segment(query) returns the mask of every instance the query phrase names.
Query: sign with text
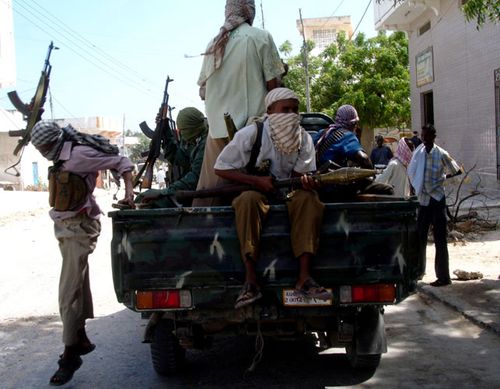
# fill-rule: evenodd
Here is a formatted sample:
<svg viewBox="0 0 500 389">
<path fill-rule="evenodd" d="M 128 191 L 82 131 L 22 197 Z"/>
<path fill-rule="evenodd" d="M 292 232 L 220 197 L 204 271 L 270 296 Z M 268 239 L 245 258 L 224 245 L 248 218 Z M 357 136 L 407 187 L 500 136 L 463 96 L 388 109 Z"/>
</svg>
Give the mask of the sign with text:
<svg viewBox="0 0 500 389">
<path fill-rule="evenodd" d="M 430 47 L 422 52 L 416 55 L 416 83 L 417 87 L 419 87 L 434 81 L 433 66 L 433 52 L 432 47 Z"/>
</svg>

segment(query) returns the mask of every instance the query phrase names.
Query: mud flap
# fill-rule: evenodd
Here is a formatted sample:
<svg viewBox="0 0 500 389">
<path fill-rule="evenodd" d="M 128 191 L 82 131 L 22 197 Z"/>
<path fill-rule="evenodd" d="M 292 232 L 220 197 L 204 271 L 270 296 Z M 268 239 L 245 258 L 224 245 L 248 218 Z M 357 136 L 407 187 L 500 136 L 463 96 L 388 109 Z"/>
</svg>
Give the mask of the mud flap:
<svg viewBox="0 0 500 389">
<path fill-rule="evenodd" d="M 387 353 L 387 340 L 385 330 L 385 324 L 383 316 L 382 309 L 378 307 L 364 307 L 356 318 L 356 331 L 355 335 L 356 349 L 357 354 L 361 355 L 376 354 Z"/>
</svg>

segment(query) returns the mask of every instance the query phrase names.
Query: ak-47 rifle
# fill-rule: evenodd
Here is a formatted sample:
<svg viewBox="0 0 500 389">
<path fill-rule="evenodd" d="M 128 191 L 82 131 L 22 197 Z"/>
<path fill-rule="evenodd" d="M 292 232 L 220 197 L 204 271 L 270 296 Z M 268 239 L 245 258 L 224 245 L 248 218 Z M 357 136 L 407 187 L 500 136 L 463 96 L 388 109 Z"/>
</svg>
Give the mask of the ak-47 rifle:
<svg viewBox="0 0 500 389">
<path fill-rule="evenodd" d="M 173 136 L 171 128 L 171 123 L 172 119 L 168 116 L 171 112 L 168 102 L 169 98 L 168 89 L 168 84 L 174 80 L 167 76 L 162 103 L 159 110 L 156 126 L 154 132 L 149 128 L 145 121 L 141 122 L 139 126 L 145 135 L 151 138 L 148 155 L 145 164 L 138 173 L 136 177 L 133 185 L 136 186 L 140 183 L 140 189 L 150 189 L 152 184 L 155 160 L 160 156 L 162 145 L 165 141 L 166 137 Z"/>
<path fill-rule="evenodd" d="M 29 105 L 24 103 L 23 103 L 15 90 L 8 93 L 8 97 L 17 110 L 23 114 L 27 123 L 25 130 L 13 131 L 9 131 L 9 136 L 21 137 L 17 145 L 14 150 L 13 154 L 16 155 L 28 144 L 31 138 L 31 132 L 34 126 L 41 118 L 43 111 L 43 106 L 45 102 L 50 80 L 50 75 L 52 67 L 50 63 L 50 56 L 53 49 L 58 49 L 51 40 L 36 91 Z M 21 161 L 20 160 L 14 165 L 8 168 L 6 171 L 16 166 Z M 17 177 L 20 173 L 16 173 Z"/>
<path fill-rule="evenodd" d="M 320 185 L 347 185 L 369 177 L 375 176 L 377 170 L 349 167 L 344 167 L 327 173 L 311 175 L 311 176 L 322 184 Z M 243 184 L 227 184 L 209 189 L 205 189 L 193 191 L 179 190 L 175 192 L 175 198 L 180 201 L 196 198 L 218 197 L 238 193 L 255 188 L 251 186 Z M 302 177 L 292 177 L 294 178 L 274 180 L 274 188 L 280 188 L 287 187 L 300 184 Z"/>
</svg>

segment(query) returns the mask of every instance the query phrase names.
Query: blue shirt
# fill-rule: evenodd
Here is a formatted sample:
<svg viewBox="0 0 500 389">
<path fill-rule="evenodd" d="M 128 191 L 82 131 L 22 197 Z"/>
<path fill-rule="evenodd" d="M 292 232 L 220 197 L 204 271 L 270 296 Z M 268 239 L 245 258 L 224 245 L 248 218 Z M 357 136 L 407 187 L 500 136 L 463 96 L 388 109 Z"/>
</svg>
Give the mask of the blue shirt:
<svg viewBox="0 0 500 389">
<path fill-rule="evenodd" d="M 331 145 L 321 155 L 317 155 L 317 166 L 319 167 L 326 162 L 330 160 L 342 166 L 347 166 L 347 160 L 352 160 L 358 151 L 363 150 L 361 145 L 358 139 L 353 132 L 342 129 L 333 130 L 333 131 L 342 133 L 342 137 Z M 328 129 L 324 129 L 313 136 L 313 140 L 316 145 L 322 136 Z M 326 139 L 321 142 L 329 141 Z"/>
</svg>

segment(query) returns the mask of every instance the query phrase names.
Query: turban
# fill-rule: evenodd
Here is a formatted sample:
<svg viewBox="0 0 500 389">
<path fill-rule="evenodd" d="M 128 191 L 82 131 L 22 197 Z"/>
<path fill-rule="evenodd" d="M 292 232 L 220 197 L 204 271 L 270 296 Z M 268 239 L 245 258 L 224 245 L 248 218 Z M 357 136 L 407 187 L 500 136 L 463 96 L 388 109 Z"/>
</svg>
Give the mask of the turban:
<svg viewBox="0 0 500 389">
<path fill-rule="evenodd" d="M 398 144 L 394 157 L 398 159 L 402 162 L 404 166 L 408 165 L 411 159 L 412 155 L 412 151 L 406 142 L 406 138 L 403 138 L 399 140 Z"/>
<path fill-rule="evenodd" d="M 338 108 L 335 119 L 335 124 L 337 128 L 341 127 L 347 129 L 352 129 L 354 124 L 359 121 L 358 113 L 354 107 L 350 105 L 343 105 Z"/>
<path fill-rule="evenodd" d="M 53 122 L 45 121 L 40 121 L 36 123 L 32 130 L 31 137 L 31 142 L 35 147 L 55 142 L 62 136 L 62 130 L 57 123 Z"/>
<path fill-rule="evenodd" d="M 299 100 L 298 96 L 291 90 L 290 89 L 281 87 L 282 88 L 276 88 L 269 91 L 265 98 L 265 104 L 267 110 L 273 103 L 274 103 L 281 100 L 292 99 Z"/>
<path fill-rule="evenodd" d="M 218 69 L 222 64 L 226 45 L 229 39 L 229 32 L 246 22 L 252 25 L 255 15 L 255 4 L 254 0 L 227 0 L 225 8 L 225 20 L 224 24 L 220 29 L 219 33 L 213 40 L 203 55 L 213 55 L 213 60 L 209 60 L 208 68 L 206 72 L 205 78 L 198 81 L 198 85 L 202 86 L 214 71 Z"/>
<path fill-rule="evenodd" d="M 180 131 L 181 137 L 187 141 L 188 141 L 197 137 L 207 130 L 206 120 L 202 112 L 197 109 L 193 107 L 189 107 L 181 110 L 177 117 L 177 126 Z"/>
</svg>

